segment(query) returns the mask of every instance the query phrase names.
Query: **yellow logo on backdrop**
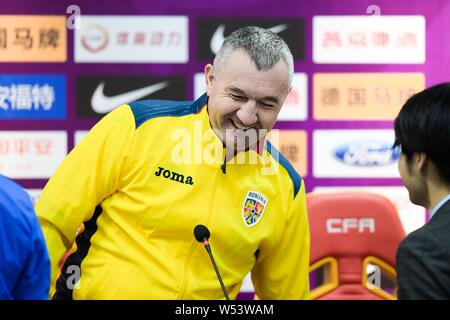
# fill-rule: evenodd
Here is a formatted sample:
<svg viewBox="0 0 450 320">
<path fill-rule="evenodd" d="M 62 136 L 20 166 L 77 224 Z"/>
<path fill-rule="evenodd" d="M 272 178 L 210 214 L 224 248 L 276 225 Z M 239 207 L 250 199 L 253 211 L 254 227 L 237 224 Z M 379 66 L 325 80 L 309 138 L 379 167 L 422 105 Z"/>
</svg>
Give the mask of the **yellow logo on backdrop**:
<svg viewBox="0 0 450 320">
<path fill-rule="evenodd" d="M 0 15 L 0 62 L 65 62 L 67 58 L 67 47 L 66 16 L 19 15 Z"/>
<path fill-rule="evenodd" d="M 319 73 L 314 75 L 313 86 L 314 90 L 313 111 L 314 119 L 319 120 L 393 120 L 397 115 L 404 102 L 412 95 L 424 89 L 425 83 L 425 76 L 421 73 Z"/>
</svg>

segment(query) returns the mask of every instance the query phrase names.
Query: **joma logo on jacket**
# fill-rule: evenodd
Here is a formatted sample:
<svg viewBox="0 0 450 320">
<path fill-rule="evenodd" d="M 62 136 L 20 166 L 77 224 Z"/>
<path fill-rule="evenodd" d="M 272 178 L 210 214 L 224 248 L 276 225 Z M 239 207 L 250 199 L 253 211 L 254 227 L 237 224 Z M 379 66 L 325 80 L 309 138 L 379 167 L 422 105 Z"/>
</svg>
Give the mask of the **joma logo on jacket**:
<svg viewBox="0 0 450 320">
<path fill-rule="evenodd" d="M 182 174 L 177 173 L 163 168 L 164 167 L 158 167 L 158 169 L 155 173 L 156 176 L 161 176 L 167 179 L 168 179 L 181 183 L 186 184 L 193 185 L 193 181 L 191 176 L 187 176 L 186 180 L 185 178 L 186 177 Z"/>
</svg>

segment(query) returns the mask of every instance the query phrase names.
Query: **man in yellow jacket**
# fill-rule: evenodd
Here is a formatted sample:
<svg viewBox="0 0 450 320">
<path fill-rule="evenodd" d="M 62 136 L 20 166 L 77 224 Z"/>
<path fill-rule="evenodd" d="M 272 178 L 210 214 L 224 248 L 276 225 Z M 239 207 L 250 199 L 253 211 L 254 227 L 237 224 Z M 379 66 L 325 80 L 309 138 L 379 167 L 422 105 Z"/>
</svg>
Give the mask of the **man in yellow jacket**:
<svg viewBox="0 0 450 320">
<path fill-rule="evenodd" d="M 207 93 L 194 102 L 157 101 L 153 100 L 135 102 L 121 106 L 103 118 L 66 158 L 46 186 L 36 208 L 50 252 L 52 264 L 52 286 L 50 294 L 55 299 L 224 299 L 222 290 L 208 256 L 193 234 L 194 227 L 199 224 L 206 225 L 211 232 L 211 247 L 225 286 L 231 298 L 237 297 L 244 277 L 250 272 L 258 296 L 262 299 L 309 299 L 309 231 L 305 202 L 305 187 L 302 179 L 285 158 L 272 147 L 264 136 L 274 125 L 278 114 L 290 90 L 293 73 L 293 57 L 283 39 L 270 31 L 254 27 L 245 27 L 227 37 L 213 63 L 205 67 Z M 66 260 L 61 270 L 57 267 L 61 256 L 76 241 L 76 249 Z M 85 227 L 76 232 L 81 224 Z"/>
</svg>

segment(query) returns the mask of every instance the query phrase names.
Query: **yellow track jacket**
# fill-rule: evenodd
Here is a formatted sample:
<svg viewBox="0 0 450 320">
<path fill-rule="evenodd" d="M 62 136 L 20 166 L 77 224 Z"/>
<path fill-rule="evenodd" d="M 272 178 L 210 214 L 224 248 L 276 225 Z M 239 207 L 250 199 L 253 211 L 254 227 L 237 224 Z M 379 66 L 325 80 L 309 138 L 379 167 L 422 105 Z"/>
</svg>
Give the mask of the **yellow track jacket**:
<svg viewBox="0 0 450 320">
<path fill-rule="evenodd" d="M 309 299 L 309 231 L 305 202 L 305 189 L 303 181 L 288 162 L 266 140 L 263 152 L 248 151 L 237 155 L 223 167 L 215 160 L 222 149 L 221 141 L 211 130 L 207 108 L 207 98 L 205 94 L 194 102 L 150 100 L 137 102 L 117 108 L 96 124 L 78 146 L 73 149 L 47 184 L 36 206 L 36 210 L 44 231 L 52 262 L 52 282 L 51 297 L 62 299 L 225 299 L 206 251 L 194 238 L 193 229 L 198 224 L 206 225 L 211 232 L 210 243 L 217 264 L 231 299 L 237 297 L 244 277 L 251 271 L 256 293 L 263 299 Z M 57 265 L 63 254 L 76 240 L 76 249 L 68 258 L 61 271 Z M 254 163 L 239 164 L 236 160 L 241 155 L 255 157 Z M 84 230 L 77 235 L 77 229 L 84 223 Z"/>
</svg>

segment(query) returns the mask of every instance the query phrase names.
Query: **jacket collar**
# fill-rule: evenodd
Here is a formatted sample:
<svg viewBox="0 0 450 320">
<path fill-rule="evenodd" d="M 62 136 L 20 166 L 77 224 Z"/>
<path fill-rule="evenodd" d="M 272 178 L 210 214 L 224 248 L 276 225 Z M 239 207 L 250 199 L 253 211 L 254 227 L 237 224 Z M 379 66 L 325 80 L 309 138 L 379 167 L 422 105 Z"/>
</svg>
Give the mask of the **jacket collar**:
<svg viewBox="0 0 450 320">
<path fill-rule="evenodd" d="M 441 219 L 446 215 L 445 212 L 449 212 L 450 215 L 450 200 L 447 200 L 434 214 L 431 218 L 429 222 L 430 223 L 435 223 L 435 222 L 440 220 Z"/>
</svg>

